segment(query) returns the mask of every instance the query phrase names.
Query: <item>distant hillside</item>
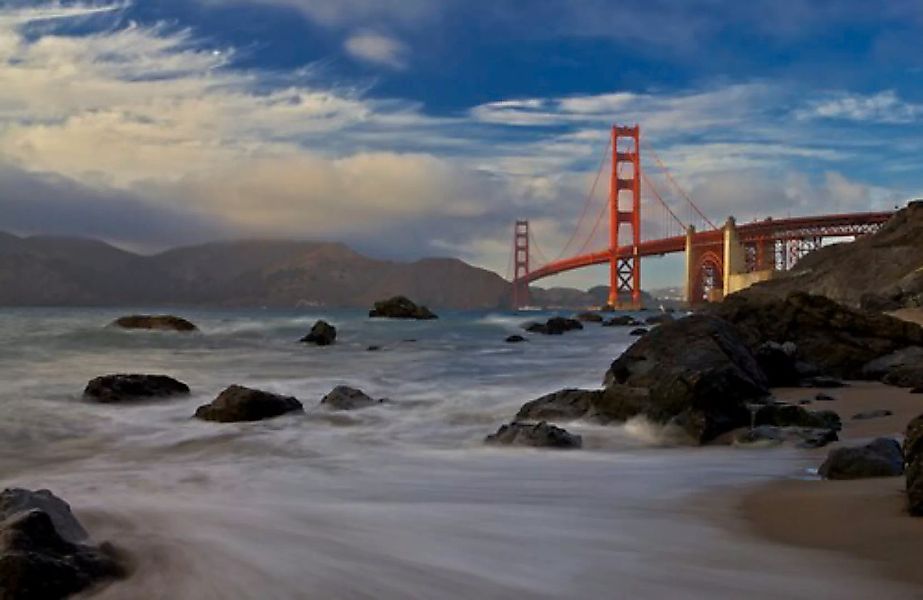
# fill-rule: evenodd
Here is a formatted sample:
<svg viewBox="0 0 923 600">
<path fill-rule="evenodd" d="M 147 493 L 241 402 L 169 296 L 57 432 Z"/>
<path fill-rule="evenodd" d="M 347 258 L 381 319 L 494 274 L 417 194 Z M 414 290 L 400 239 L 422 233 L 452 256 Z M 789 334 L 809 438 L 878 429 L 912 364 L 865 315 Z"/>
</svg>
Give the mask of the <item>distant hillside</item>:
<svg viewBox="0 0 923 600">
<path fill-rule="evenodd" d="M 208 244 L 172 250 L 152 256 L 137 255 L 94 240 L 46 237 L 21 238 L 0 232 L 0 305 L 118 305 L 143 304 L 235 306 L 317 306 L 369 307 L 374 300 L 402 293 L 430 306 L 465 309 L 497 308 L 508 302 L 510 285 L 497 274 L 454 259 L 426 259 L 411 263 L 375 260 L 357 253 L 342 244 L 281 241 L 246 241 Z"/>
<path fill-rule="evenodd" d="M 923 201 L 915 201 L 898 213 L 876 233 L 860 238 L 854 242 L 828 246 L 811 253 L 799 262 L 793 270 L 775 279 L 753 287 L 743 293 L 785 295 L 792 291 L 804 291 L 825 296 L 849 305 L 884 310 L 923 305 Z"/>
</svg>

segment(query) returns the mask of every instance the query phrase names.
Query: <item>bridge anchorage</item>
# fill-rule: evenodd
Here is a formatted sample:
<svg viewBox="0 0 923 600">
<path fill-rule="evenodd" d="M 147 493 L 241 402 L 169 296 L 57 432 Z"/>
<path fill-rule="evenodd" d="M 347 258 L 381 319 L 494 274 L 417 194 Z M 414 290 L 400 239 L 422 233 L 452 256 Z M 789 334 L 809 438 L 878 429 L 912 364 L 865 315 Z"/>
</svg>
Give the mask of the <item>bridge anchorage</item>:
<svg viewBox="0 0 923 600">
<path fill-rule="evenodd" d="M 685 300 L 690 306 L 720 300 L 727 295 L 792 268 L 805 255 L 821 246 L 825 240 L 853 238 L 875 231 L 890 218 L 893 212 L 869 212 L 761 220 L 740 225 L 730 216 L 721 228 L 709 219 L 677 182 L 652 147 L 644 145 L 645 153 L 651 155 L 673 195 L 661 194 L 655 182 L 642 167 L 642 140 L 639 126 L 612 126 L 607 146 L 573 234 L 555 259 L 548 260 L 537 243 L 526 219 L 515 223 L 512 257 L 512 308 L 517 309 L 529 305 L 529 285 L 543 278 L 594 265 L 609 265 L 609 305 L 615 309 L 641 309 L 641 258 L 685 253 Z M 608 196 L 601 200 L 596 193 L 604 169 L 610 165 Z M 598 213 L 595 223 L 589 218 L 595 205 Z M 601 226 L 608 214 L 608 236 Z"/>
</svg>

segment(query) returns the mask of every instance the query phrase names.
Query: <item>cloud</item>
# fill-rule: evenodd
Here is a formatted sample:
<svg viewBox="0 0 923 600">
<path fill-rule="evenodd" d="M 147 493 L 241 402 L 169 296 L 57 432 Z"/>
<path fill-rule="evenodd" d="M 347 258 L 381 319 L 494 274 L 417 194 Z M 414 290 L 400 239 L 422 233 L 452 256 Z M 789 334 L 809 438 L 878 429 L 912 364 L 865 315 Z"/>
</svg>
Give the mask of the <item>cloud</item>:
<svg viewBox="0 0 923 600">
<path fill-rule="evenodd" d="M 369 31 L 354 33 L 346 40 L 344 47 L 348 54 L 361 61 L 381 65 L 395 69 L 403 69 L 407 67 L 407 48 L 398 39 Z"/>
<path fill-rule="evenodd" d="M 397 26 L 414 26 L 431 21 L 442 13 L 451 0 L 199 0 L 207 4 L 226 5 L 230 2 L 241 4 L 274 5 L 298 10 L 307 18 L 316 23 L 330 28 L 351 28 L 355 26 L 379 25 L 386 23 Z"/>
<path fill-rule="evenodd" d="M 797 117 L 803 120 L 810 119 L 839 119 L 863 122 L 891 124 L 911 123 L 923 119 L 923 105 L 906 102 L 900 99 L 894 90 L 887 90 L 872 95 L 850 94 L 839 94 L 831 98 L 814 101 L 808 107 L 796 112 Z"/>
</svg>

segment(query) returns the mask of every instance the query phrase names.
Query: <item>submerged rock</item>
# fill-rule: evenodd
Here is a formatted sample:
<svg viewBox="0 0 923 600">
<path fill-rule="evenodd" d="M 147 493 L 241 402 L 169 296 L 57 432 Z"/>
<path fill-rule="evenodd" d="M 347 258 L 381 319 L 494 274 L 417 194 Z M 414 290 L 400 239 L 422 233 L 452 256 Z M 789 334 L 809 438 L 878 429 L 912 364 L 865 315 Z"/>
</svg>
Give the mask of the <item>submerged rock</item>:
<svg viewBox="0 0 923 600">
<path fill-rule="evenodd" d="M 593 312 L 583 312 L 576 315 L 576 319 L 582 322 L 602 323 L 604 319 L 600 314 Z"/>
<path fill-rule="evenodd" d="M 304 337 L 300 341 L 304 343 L 314 344 L 320 346 L 325 346 L 332 345 L 335 341 L 337 336 L 337 332 L 336 328 L 325 321 L 319 319 L 312 327 L 311 331 Z"/>
<path fill-rule="evenodd" d="M 885 417 L 894 415 L 892 411 L 884 409 L 879 409 L 877 410 L 873 410 L 861 412 L 854 415 L 852 417 L 853 420 L 866 420 Z"/>
<path fill-rule="evenodd" d="M 640 337 L 646 335 L 649 331 L 648 329 L 642 328 L 636 328 L 629 333 L 630 336 Z"/>
<path fill-rule="evenodd" d="M 733 442 L 735 446 L 755 447 L 779 445 L 785 442 L 795 442 L 799 448 L 819 448 L 838 440 L 838 436 L 835 430 L 820 428 L 796 427 L 780 427 L 768 425 L 761 425 L 753 428 L 740 431 L 734 437 Z"/>
<path fill-rule="evenodd" d="M 606 327 L 637 326 L 642 324 L 630 315 L 619 315 L 621 316 L 616 316 L 604 321 L 602 325 Z"/>
<path fill-rule="evenodd" d="M 566 332 L 576 330 L 582 330 L 583 326 L 578 320 L 561 317 L 555 317 L 548 319 L 545 324 L 537 323 L 529 323 L 523 326 L 528 331 L 532 333 L 538 333 L 546 335 L 561 335 Z"/>
<path fill-rule="evenodd" d="M 644 388 L 636 388 L 620 385 L 616 385 L 598 390 L 564 389 L 539 398 L 523 405 L 516 416 L 516 421 L 550 421 L 554 422 L 571 421 L 580 419 L 593 421 L 604 424 L 624 421 L 641 413 L 649 399 L 649 391 Z"/>
<path fill-rule="evenodd" d="M 706 442 L 725 432 L 750 424 L 748 404 L 768 397 L 767 381 L 750 350 L 735 328 L 724 320 L 708 315 L 697 314 L 659 326 L 641 338 L 613 362 L 606 376 L 606 387 L 621 385 L 649 390 L 649 396 L 637 406 L 639 413 L 656 423 L 679 425 L 695 442 Z"/>
<path fill-rule="evenodd" d="M 572 434 L 563 429 L 544 422 L 533 424 L 515 422 L 501 426 L 497 433 L 487 436 L 485 442 L 489 444 L 568 449 L 579 448 L 583 445 L 581 436 Z"/>
<path fill-rule="evenodd" d="M 127 329 L 136 329 L 170 331 L 187 332 L 198 331 L 197 326 L 185 319 L 171 315 L 129 315 L 116 320 L 109 326 Z"/>
<path fill-rule="evenodd" d="M 520 343 L 528 341 L 526 338 L 520 335 L 511 335 L 505 339 L 505 343 Z"/>
<path fill-rule="evenodd" d="M 426 306 L 419 306 L 409 299 L 403 296 L 396 296 L 389 299 L 375 302 L 374 307 L 368 314 L 372 318 L 410 319 L 419 320 L 429 320 L 436 319 L 439 317 L 430 311 Z"/>
<path fill-rule="evenodd" d="M 105 580 L 125 576 L 125 570 L 115 558 L 116 551 L 108 543 L 97 547 L 86 544 L 87 533 L 73 515 L 68 504 L 45 489 L 35 492 L 22 489 L 8 489 L 0 493 L 0 599 L 47 600 L 69 597 Z"/>
<path fill-rule="evenodd" d="M 209 404 L 201 406 L 196 410 L 195 417 L 204 420 L 222 422 L 239 422 L 256 421 L 279 416 L 291 412 L 303 410 L 303 406 L 296 398 L 284 396 L 236 385 L 232 385 L 226 389 L 213 401 Z"/>
<path fill-rule="evenodd" d="M 358 389 L 342 385 L 336 387 L 321 400 L 321 405 L 331 410 L 341 411 L 356 410 L 373 406 L 383 403 L 384 399 L 378 400 L 374 399 Z"/>
<path fill-rule="evenodd" d="M 89 382 L 84 391 L 84 397 L 99 403 L 121 403 L 173 397 L 190 394 L 190 388 L 184 383 L 165 375 L 125 374 L 117 374 L 98 377 Z"/>
<path fill-rule="evenodd" d="M 864 446 L 856 447 L 838 448 L 831 451 L 826 460 L 819 469 L 819 474 L 826 479 L 854 479 L 878 477 L 890 477 L 899 476 L 904 473 L 904 459 L 900 445 L 897 441 L 887 438 L 879 438 Z"/>
</svg>

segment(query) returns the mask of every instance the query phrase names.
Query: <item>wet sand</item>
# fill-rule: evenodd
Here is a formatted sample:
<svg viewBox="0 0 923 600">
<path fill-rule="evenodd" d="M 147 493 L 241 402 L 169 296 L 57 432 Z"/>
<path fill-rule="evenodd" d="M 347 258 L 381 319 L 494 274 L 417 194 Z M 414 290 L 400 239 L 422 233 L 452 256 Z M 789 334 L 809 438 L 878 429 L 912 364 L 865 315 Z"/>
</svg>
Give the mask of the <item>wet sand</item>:
<svg viewBox="0 0 923 600">
<path fill-rule="evenodd" d="M 761 536 L 784 544 L 831 551 L 869 562 L 886 578 L 920 586 L 919 597 L 923 597 L 923 574 L 919 557 L 923 555 L 923 520 L 910 517 L 906 511 L 903 477 L 870 479 L 851 481 L 827 481 L 798 478 L 794 472 L 792 479 L 776 481 L 754 488 L 741 499 L 739 507 L 749 528 Z M 840 416 L 844 425 L 840 442 L 821 449 L 804 451 L 806 460 L 820 465 L 831 449 L 845 445 L 860 445 L 870 438 L 885 436 L 901 439 L 907 422 L 923 412 L 923 395 L 914 395 L 905 390 L 868 382 L 855 382 L 848 388 L 828 390 L 784 389 L 774 391 L 778 398 L 788 400 L 808 399 L 820 391 L 834 397 L 835 401 L 815 401 L 807 408 L 835 410 Z M 852 420 L 857 412 L 886 408 L 893 412 L 893 416 L 864 420 Z"/>
</svg>

